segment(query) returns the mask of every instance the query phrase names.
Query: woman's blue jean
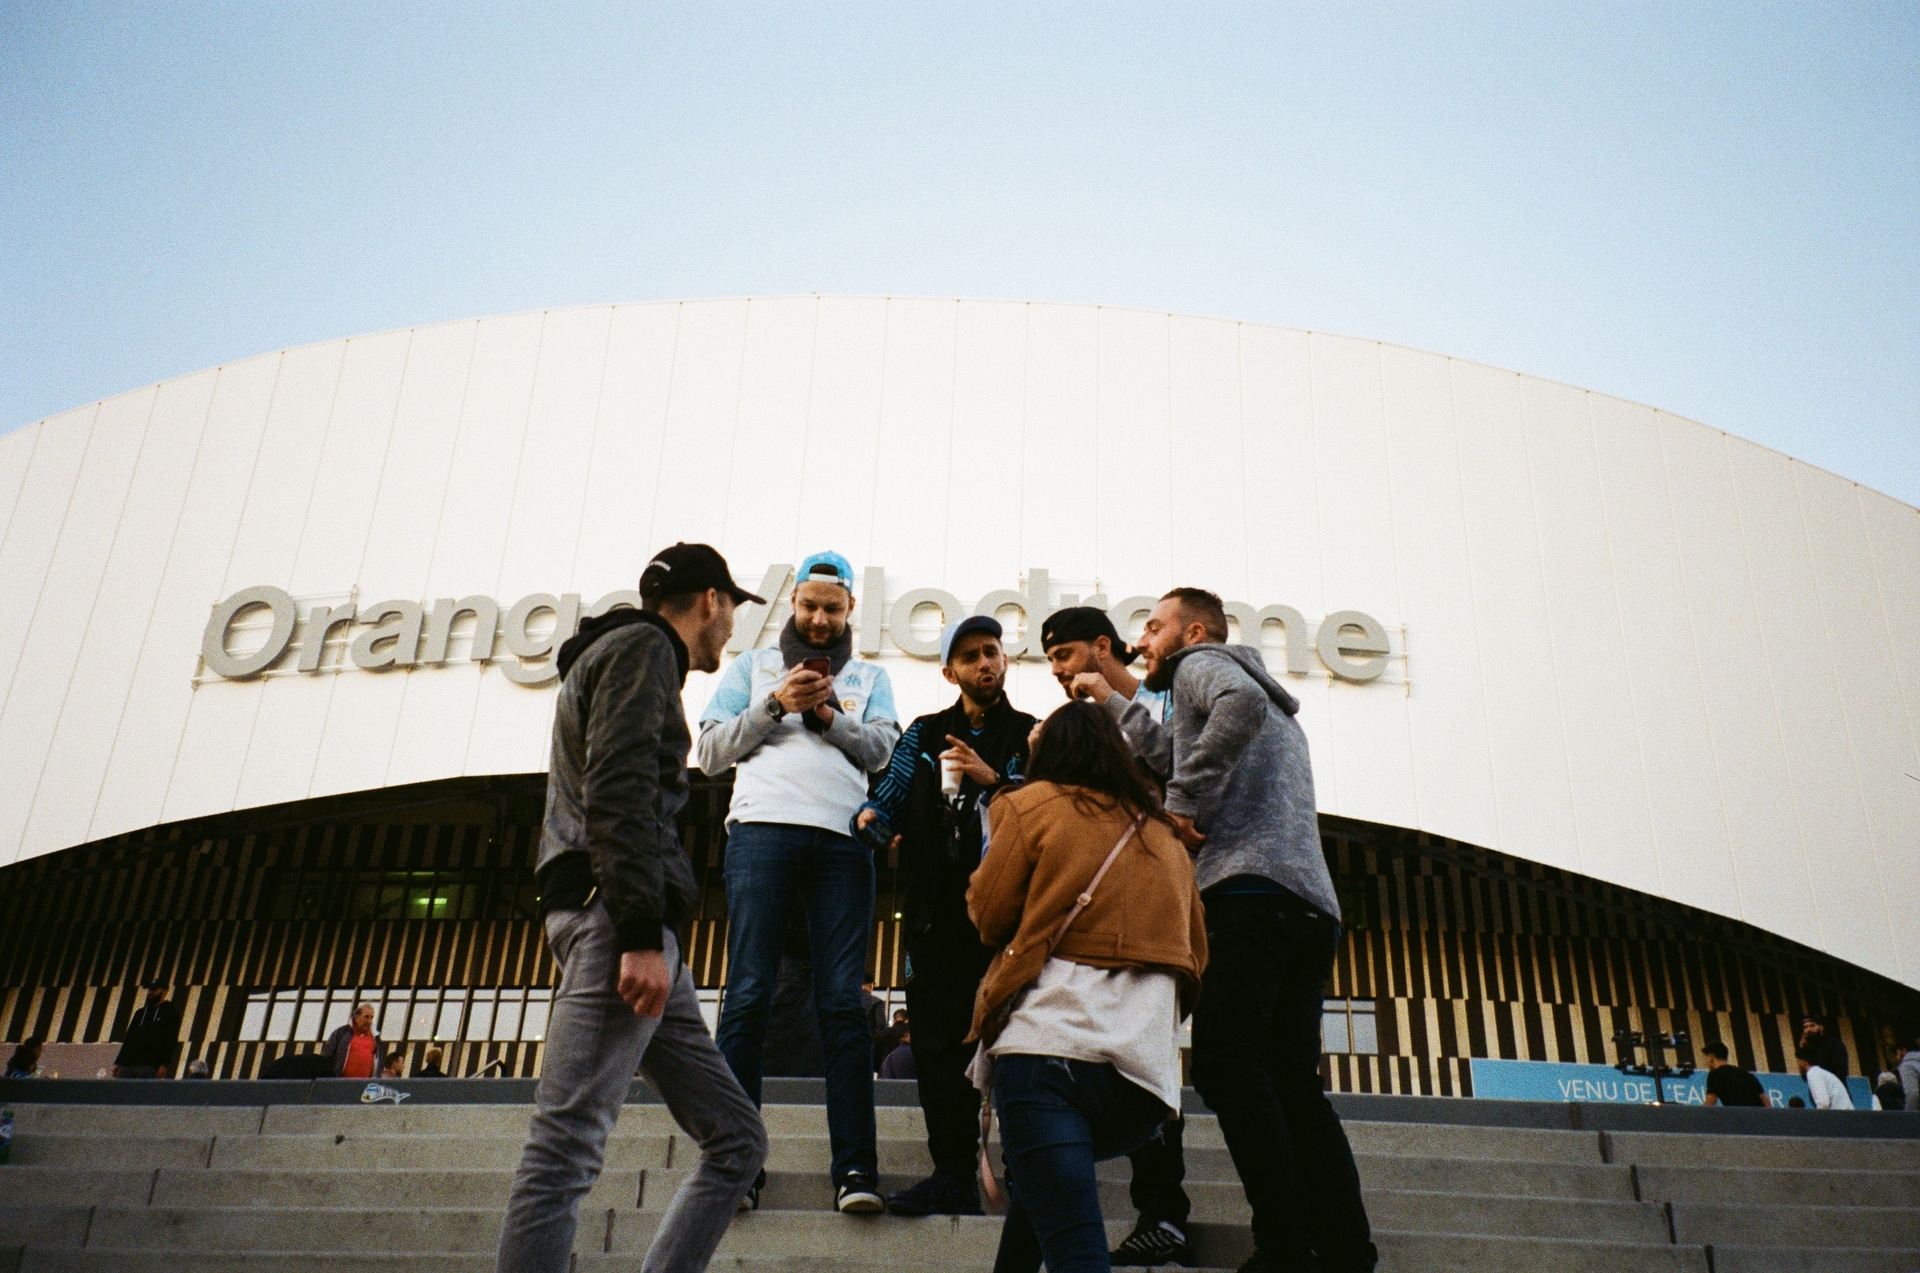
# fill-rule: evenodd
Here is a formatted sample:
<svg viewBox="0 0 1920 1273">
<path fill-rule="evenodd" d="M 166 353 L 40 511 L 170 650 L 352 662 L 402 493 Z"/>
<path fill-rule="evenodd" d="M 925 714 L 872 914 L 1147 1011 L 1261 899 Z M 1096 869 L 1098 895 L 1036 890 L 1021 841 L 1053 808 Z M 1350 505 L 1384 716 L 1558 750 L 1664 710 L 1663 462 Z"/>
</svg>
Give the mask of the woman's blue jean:
<svg viewBox="0 0 1920 1273">
<path fill-rule="evenodd" d="M 996 1259 L 995 1273 L 1036 1273 L 1043 1260 L 1049 1273 L 1085 1273 L 1110 1269 L 1108 1243 L 1094 1170 L 1095 1162 L 1131 1153 L 1157 1134 L 1170 1113 L 1160 1099 L 1118 1073 L 1111 1064 L 1015 1053 L 996 1058 L 992 1092 L 1000 1125 L 1010 1204 Z"/>
</svg>

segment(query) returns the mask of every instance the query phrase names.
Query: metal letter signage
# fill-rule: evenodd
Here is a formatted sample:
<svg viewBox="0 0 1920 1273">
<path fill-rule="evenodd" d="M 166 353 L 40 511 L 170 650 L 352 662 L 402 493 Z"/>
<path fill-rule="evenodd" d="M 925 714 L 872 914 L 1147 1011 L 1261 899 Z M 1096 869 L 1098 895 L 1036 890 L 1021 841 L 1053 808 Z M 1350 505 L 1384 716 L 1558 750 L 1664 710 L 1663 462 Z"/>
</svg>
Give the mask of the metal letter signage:
<svg viewBox="0 0 1920 1273">
<path fill-rule="evenodd" d="M 552 658 L 582 619 L 640 603 L 637 592 L 623 588 L 584 605 L 581 594 L 532 593 L 505 607 L 489 596 L 442 597 L 425 603 L 398 598 L 364 606 L 335 597 L 298 599 L 279 587 L 245 588 L 214 606 L 202 638 L 198 681 L 359 670 L 381 674 L 461 663 L 497 668 L 509 680 L 528 687 L 551 686 L 559 677 Z M 1039 625 L 1053 610 L 1083 604 L 1106 608 L 1121 633 L 1133 631 L 1159 598 L 1139 593 L 1110 604 L 1103 594 L 1057 596 L 1047 569 L 1030 568 L 1022 588 L 990 590 L 971 607 L 947 590 L 919 586 L 887 599 L 883 567 L 867 568 L 854 618 L 858 651 L 868 657 L 882 656 L 885 640 L 907 658 L 934 659 L 940 626 L 967 614 L 1001 615 L 1018 609 L 1021 618 L 1006 623 L 1009 658 L 1039 660 Z M 1307 676 L 1318 668 L 1335 680 L 1361 684 L 1380 679 L 1395 655 L 1389 629 L 1376 618 L 1355 610 L 1335 611 L 1315 626 L 1294 607 L 1229 601 L 1224 606 L 1244 643 L 1260 646 L 1292 676 Z M 739 607 L 730 653 L 759 646 L 785 617 L 781 601 L 793 576 L 791 564 L 769 565 L 757 589 L 773 603 Z M 328 640 L 337 628 L 345 630 L 337 643 Z M 1278 627 L 1279 646 L 1268 644 Z"/>
</svg>

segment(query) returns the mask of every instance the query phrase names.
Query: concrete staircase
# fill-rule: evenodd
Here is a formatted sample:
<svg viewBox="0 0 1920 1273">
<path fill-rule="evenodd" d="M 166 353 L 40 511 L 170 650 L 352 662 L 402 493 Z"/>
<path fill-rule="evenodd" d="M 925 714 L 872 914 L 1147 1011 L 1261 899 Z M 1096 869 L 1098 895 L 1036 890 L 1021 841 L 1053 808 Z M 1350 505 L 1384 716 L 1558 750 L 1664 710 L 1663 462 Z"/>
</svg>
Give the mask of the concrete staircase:
<svg viewBox="0 0 1920 1273">
<path fill-rule="evenodd" d="M 523 1104 L 180 1106 L 19 1104 L 12 1164 L 0 1168 L 0 1273 L 174 1273 L 328 1268 L 473 1273 L 491 1269 L 500 1217 L 528 1115 Z M 1920 1270 L 1920 1139 L 1550 1129 L 1437 1122 L 1349 1121 L 1385 1271 L 1555 1273 L 1915 1273 Z M 753 1273 L 808 1273 L 917 1265 L 929 1273 L 990 1268 L 1001 1222 L 996 1218 L 843 1217 L 831 1210 L 824 1110 L 812 1105 L 768 1105 L 774 1147 L 761 1211 L 737 1219 L 713 1267 Z M 611 1147 L 607 1171 L 582 1208 L 575 1266 L 579 1273 L 635 1268 L 693 1150 L 661 1106 L 628 1104 Z M 1232 1269 L 1250 1252 L 1245 1201 L 1212 1117 L 1192 1115 L 1185 1136 L 1195 1239 L 1203 1266 Z M 877 1110 L 886 1187 L 909 1184 L 928 1168 L 918 1110 L 894 1106 Z M 1124 1160 L 1101 1167 L 1108 1214 L 1116 1241 L 1130 1222 Z M 1833 1117 L 1781 1112 L 1779 1119 Z"/>
</svg>

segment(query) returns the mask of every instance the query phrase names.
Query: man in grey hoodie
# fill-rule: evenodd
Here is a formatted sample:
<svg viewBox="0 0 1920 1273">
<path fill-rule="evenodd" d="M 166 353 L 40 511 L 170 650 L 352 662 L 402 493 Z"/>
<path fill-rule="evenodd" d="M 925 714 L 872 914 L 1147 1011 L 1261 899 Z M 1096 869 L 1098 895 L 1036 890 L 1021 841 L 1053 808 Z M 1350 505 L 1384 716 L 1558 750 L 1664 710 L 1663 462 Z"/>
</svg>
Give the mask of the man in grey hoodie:
<svg viewBox="0 0 1920 1273">
<path fill-rule="evenodd" d="M 1350 1146 L 1320 1080 L 1322 996 L 1338 942 L 1340 909 L 1321 844 L 1307 739 L 1297 720 L 1298 701 L 1269 675 L 1259 649 L 1225 643 L 1229 631 L 1221 598 L 1199 588 L 1177 588 L 1164 596 L 1149 617 L 1140 643 L 1147 689 L 1171 692 L 1164 725 L 1143 707 L 1116 694 L 1100 697 L 1144 761 L 1166 781 L 1165 807 L 1195 858 L 1195 874 L 1206 908 L 1210 956 L 1193 1022 L 1193 1079 L 1202 1098 L 1214 1111 L 1252 1207 L 1256 1250 L 1242 1273 L 1318 1268 L 1327 1273 L 1366 1273 L 1377 1260 Z M 1098 697 L 1099 686 L 1076 683 L 1075 692 Z"/>
</svg>

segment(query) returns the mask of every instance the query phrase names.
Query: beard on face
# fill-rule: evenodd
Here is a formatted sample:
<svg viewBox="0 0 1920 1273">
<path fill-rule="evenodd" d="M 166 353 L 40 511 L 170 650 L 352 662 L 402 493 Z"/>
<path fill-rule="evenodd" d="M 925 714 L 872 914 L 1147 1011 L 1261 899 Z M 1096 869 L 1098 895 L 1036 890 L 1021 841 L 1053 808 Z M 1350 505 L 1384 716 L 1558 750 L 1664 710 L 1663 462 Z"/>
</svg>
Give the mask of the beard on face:
<svg viewBox="0 0 1920 1273">
<path fill-rule="evenodd" d="M 1164 692 L 1170 688 L 1173 677 L 1173 669 L 1168 661 L 1170 657 L 1188 644 L 1182 636 L 1175 636 L 1173 645 L 1157 655 L 1148 655 L 1148 669 L 1141 681 L 1146 688 L 1155 692 Z"/>
</svg>

